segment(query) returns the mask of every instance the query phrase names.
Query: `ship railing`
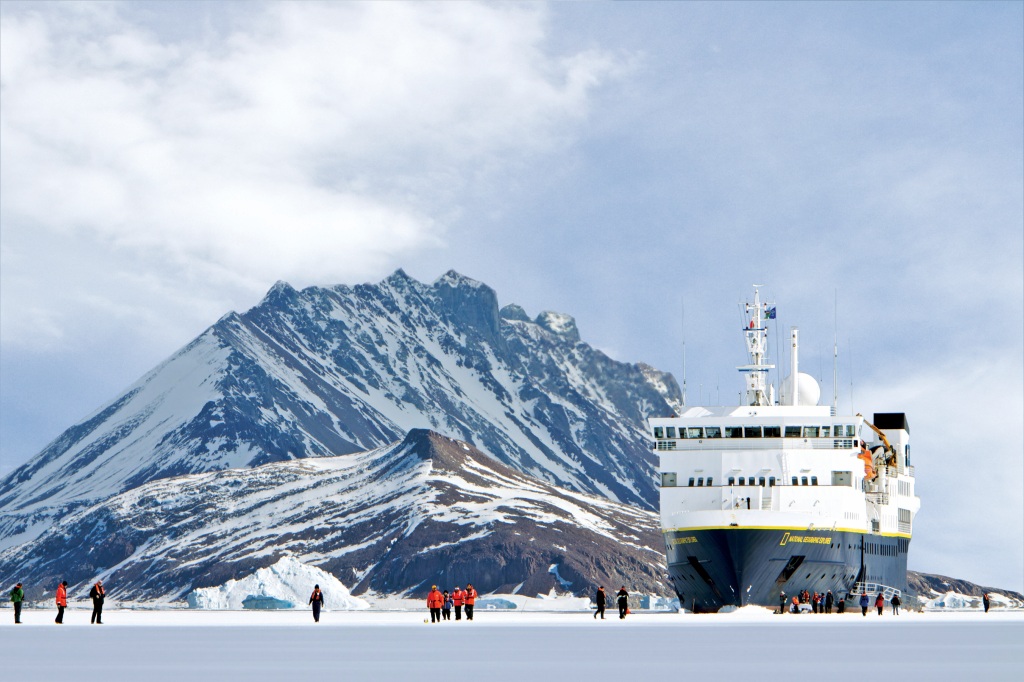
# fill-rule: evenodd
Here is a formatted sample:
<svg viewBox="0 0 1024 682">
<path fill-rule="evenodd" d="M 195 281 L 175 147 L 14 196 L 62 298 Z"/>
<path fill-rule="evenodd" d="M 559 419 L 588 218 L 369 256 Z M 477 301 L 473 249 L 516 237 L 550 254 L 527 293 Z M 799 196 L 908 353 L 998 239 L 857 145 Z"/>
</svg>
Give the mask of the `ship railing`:
<svg viewBox="0 0 1024 682">
<path fill-rule="evenodd" d="M 885 600 L 888 603 L 894 595 L 902 596 L 901 591 L 894 587 L 874 582 L 857 582 L 849 593 L 851 597 L 858 597 L 865 594 L 871 597 L 875 597 L 881 591 Z"/>
<path fill-rule="evenodd" d="M 657 440 L 652 446 L 652 450 L 661 451 L 726 450 L 785 450 L 802 449 L 838 450 L 853 449 L 853 439 L 815 438 L 737 438 L 733 439 L 719 438 L 705 439 Z"/>
</svg>

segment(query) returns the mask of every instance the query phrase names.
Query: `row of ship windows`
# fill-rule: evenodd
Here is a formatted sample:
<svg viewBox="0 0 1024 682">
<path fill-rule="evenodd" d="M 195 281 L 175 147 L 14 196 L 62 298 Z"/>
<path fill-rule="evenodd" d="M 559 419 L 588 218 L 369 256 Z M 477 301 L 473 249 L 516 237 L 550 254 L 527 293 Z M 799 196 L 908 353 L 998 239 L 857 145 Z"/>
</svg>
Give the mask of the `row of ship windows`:
<svg viewBox="0 0 1024 682">
<path fill-rule="evenodd" d="M 847 425 L 809 426 L 762 426 L 692 427 L 654 427 L 654 439 L 677 439 L 752 438 L 804 438 L 855 437 L 855 425 Z"/>
<path fill-rule="evenodd" d="M 766 486 L 766 477 L 759 477 L 755 483 L 755 477 L 749 477 L 745 479 L 742 477 L 729 477 L 727 485 L 746 486 Z M 794 486 L 801 485 L 805 486 L 809 485 L 814 486 L 818 485 L 818 476 L 806 477 L 808 476 L 799 477 L 793 476 L 790 483 Z M 698 487 L 713 486 L 713 477 L 690 477 L 688 481 L 688 487 Z M 770 488 L 776 486 L 776 477 L 772 476 L 767 478 L 767 484 Z M 667 483 L 667 480 L 663 474 L 663 485 L 670 487 L 674 485 L 674 473 L 672 476 L 671 483 Z"/>
</svg>

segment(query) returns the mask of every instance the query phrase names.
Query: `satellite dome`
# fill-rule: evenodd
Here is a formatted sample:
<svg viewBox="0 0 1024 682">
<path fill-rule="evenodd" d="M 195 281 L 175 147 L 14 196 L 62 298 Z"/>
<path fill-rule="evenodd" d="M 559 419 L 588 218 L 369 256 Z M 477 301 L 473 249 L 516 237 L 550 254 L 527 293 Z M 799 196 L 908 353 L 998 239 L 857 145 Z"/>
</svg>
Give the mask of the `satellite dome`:
<svg viewBox="0 0 1024 682">
<path fill-rule="evenodd" d="M 798 374 L 798 405 L 803 406 L 812 406 L 817 405 L 821 394 L 821 391 L 817 381 L 810 375 L 800 372 Z M 791 404 L 790 396 L 792 395 L 792 376 L 788 376 L 783 380 L 781 390 L 781 399 L 780 404 L 785 405 Z"/>
</svg>

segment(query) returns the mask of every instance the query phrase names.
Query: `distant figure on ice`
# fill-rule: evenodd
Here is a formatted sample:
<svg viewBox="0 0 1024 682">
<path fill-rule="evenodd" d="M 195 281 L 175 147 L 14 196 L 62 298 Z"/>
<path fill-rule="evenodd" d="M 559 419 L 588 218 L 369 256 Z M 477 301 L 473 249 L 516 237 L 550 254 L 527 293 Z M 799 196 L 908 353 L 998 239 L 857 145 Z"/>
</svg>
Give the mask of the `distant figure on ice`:
<svg viewBox="0 0 1024 682">
<path fill-rule="evenodd" d="M 318 584 L 316 584 L 310 597 L 309 602 L 312 606 L 314 621 L 318 623 L 322 606 L 325 604 L 324 596 L 320 589 Z"/>
<path fill-rule="evenodd" d="M 629 611 L 628 606 L 628 592 L 623 584 L 616 596 L 616 599 L 619 612 L 619 618 L 624 619 Z"/>
<path fill-rule="evenodd" d="M 840 596 L 837 606 L 837 614 L 841 614 L 845 613 L 845 598 Z"/>
<path fill-rule="evenodd" d="M 67 593 L 66 589 L 68 584 L 67 581 L 62 581 L 57 587 L 55 600 L 57 608 L 57 615 L 55 621 L 56 624 L 62 624 L 65 609 L 67 605 Z"/>
<path fill-rule="evenodd" d="M 438 589 L 436 585 L 433 585 L 427 599 L 427 604 L 431 617 L 431 623 L 441 622 L 441 611 L 444 599 L 442 594 Z"/>
<path fill-rule="evenodd" d="M 787 597 L 785 591 L 780 591 L 779 598 L 779 604 L 780 602 L 779 611 L 780 616 L 785 613 L 787 608 Z"/>
<path fill-rule="evenodd" d="M 826 594 L 825 599 L 825 614 L 831 614 L 834 601 L 834 597 L 830 589 Z"/>
<path fill-rule="evenodd" d="M 442 616 L 443 620 L 451 621 L 451 612 L 453 605 L 453 600 L 448 591 L 446 589 L 443 593 Z"/>
<path fill-rule="evenodd" d="M 883 615 L 885 601 L 883 593 L 879 592 L 875 600 L 875 606 L 877 610 L 879 616 Z"/>
<path fill-rule="evenodd" d="M 990 596 L 987 592 L 983 594 L 983 605 L 984 611 L 986 614 L 989 610 L 991 601 L 990 600 Z"/>
<path fill-rule="evenodd" d="M 467 620 L 472 622 L 473 618 L 475 600 L 479 594 L 477 592 L 473 587 L 471 583 L 467 583 L 467 587 L 464 593 L 465 611 Z"/>
<path fill-rule="evenodd" d="M 24 597 L 24 592 L 22 587 L 22 583 L 18 582 L 12 589 L 9 594 L 14 610 L 14 621 L 16 625 L 21 623 L 20 617 L 21 617 L 22 604 Z"/>
<path fill-rule="evenodd" d="M 863 593 L 860 598 L 859 603 L 862 610 L 862 616 L 866 616 L 867 611 L 870 604 L 870 600 L 867 594 Z"/>
<path fill-rule="evenodd" d="M 102 580 L 98 580 L 93 586 L 90 591 L 89 595 L 93 603 L 93 610 L 91 618 L 91 624 L 102 624 L 102 611 L 105 598 L 105 591 L 103 587 Z"/>
<path fill-rule="evenodd" d="M 462 614 L 462 608 L 464 603 L 465 593 L 459 586 L 456 586 L 452 594 L 453 605 L 455 610 L 455 620 L 460 622 Z"/>
<path fill-rule="evenodd" d="M 596 592 L 595 599 L 597 606 L 594 616 L 595 620 L 599 616 L 603 620 L 606 606 L 606 594 L 603 586 L 600 586 Z"/>
<path fill-rule="evenodd" d="M 901 600 L 899 595 L 894 593 L 890 601 L 891 606 L 892 604 L 893 615 L 899 615 L 899 608 L 901 604 Z"/>
</svg>

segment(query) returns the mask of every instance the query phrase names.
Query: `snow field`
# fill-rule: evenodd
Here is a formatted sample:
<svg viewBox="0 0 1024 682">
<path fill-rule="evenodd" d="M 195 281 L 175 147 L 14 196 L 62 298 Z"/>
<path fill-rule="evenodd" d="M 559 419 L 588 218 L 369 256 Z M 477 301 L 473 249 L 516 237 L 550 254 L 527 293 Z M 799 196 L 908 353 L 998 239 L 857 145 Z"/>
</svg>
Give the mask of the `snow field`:
<svg viewBox="0 0 1024 682">
<path fill-rule="evenodd" d="M 391 681 L 422 679 L 475 679 L 491 682 L 535 680 L 618 680 L 637 673 L 671 679 L 692 679 L 695 675 L 732 678 L 753 673 L 761 680 L 792 679 L 866 680 L 890 673 L 902 680 L 1018 680 L 1024 661 L 1024 612 L 962 613 L 908 613 L 904 615 L 774 616 L 765 610 L 747 608 L 728 614 L 637 613 L 620 622 L 611 610 L 603 623 L 584 613 L 477 612 L 476 620 L 424 625 L 426 610 L 385 612 L 325 612 L 317 625 L 308 611 L 212 611 L 202 610 L 104 611 L 104 626 L 88 626 L 89 609 L 69 609 L 64 627 L 52 624 L 53 610 L 27 609 L 22 626 L 14 626 L 8 610 L 1 611 L 0 635 L 6 652 L 2 679 L 21 682 L 60 679 L 83 681 L 145 679 L 149 682 L 196 680 L 244 680 L 252 682 L 325 676 L 329 679 Z"/>
</svg>

